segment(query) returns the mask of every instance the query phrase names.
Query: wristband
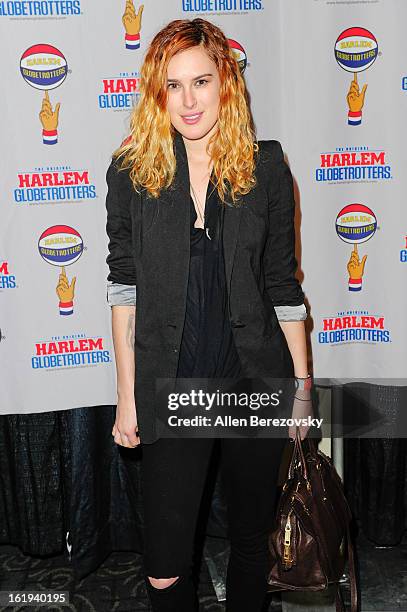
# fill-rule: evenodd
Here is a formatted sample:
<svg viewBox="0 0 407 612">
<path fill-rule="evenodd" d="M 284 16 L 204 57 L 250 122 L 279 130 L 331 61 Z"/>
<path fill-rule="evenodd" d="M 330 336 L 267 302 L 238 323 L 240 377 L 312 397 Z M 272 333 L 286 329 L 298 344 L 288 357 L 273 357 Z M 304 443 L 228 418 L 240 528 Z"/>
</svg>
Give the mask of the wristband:
<svg viewBox="0 0 407 612">
<path fill-rule="evenodd" d="M 349 111 L 348 114 L 348 125 L 360 125 L 362 121 L 362 111 Z"/>
<path fill-rule="evenodd" d="M 60 315 L 69 315 L 73 314 L 73 301 L 68 301 L 70 302 L 59 302 L 59 307 Z"/>
<path fill-rule="evenodd" d="M 134 35 L 125 33 L 125 41 L 126 49 L 128 49 L 135 50 L 140 48 L 140 34 L 134 34 Z"/>
<path fill-rule="evenodd" d="M 42 133 L 43 137 L 43 144 L 49 144 L 47 145 L 56 144 L 58 140 L 57 130 L 56 129 L 52 130 L 47 130 L 43 129 Z"/>
<path fill-rule="evenodd" d="M 360 291 L 362 288 L 362 278 L 358 279 L 354 279 L 350 278 L 348 280 L 348 287 L 349 291 Z"/>
<path fill-rule="evenodd" d="M 296 386 L 296 390 L 304 391 L 305 390 L 311 390 L 312 386 L 312 378 L 311 374 L 308 374 L 306 378 L 298 377 L 294 377 L 295 379 Z"/>
</svg>

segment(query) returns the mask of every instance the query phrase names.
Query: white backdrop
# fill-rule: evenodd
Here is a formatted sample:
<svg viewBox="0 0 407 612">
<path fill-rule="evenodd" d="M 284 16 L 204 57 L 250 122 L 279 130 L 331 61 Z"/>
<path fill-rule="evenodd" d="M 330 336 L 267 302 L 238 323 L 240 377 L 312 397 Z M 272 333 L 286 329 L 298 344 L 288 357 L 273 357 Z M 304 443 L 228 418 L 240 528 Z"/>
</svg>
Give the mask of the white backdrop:
<svg viewBox="0 0 407 612">
<path fill-rule="evenodd" d="M 131 106 L 137 99 L 139 70 L 145 50 L 154 33 L 172 19 L 202 16 L 218 24 L 237 45 L 240 59 L 247 60 L 245 74 L 259 137 L 280 139 L 297 184 L 300 274 L 309 305 L 314 372 L 317 378 L 389 378 L 406 376 L 407 248 L 406 166 L 407 45 L 404 33 L 407 5 L 403 0 L 145 0 L 140 35 L 126 37 L 122 19 L 125 2 L 88 0 L 0 1 L 0 18 L 4 89 L 0 99 L 3 179 L 0 201 L 0 366 L 3 377 L 0 414 L 40 412 L 116 403 L 114 358 L 106 284 L 105 176 L 111 153 L 126 135 Z"/>
</svg>

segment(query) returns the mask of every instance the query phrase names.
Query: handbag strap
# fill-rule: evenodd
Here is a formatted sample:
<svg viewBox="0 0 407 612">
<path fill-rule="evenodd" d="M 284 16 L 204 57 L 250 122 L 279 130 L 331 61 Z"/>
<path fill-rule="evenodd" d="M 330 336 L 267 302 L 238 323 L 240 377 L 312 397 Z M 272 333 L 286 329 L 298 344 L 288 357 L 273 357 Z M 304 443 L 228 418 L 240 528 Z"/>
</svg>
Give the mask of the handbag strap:
<svg viewBox="0 0 407 612">
<path fill-rule="evenodd" d="M 351 612 L 357 612 L 358 608 L 358 596 L 356 576 L 355 565 L 355 558 L 353 544 L 351 540 L 349 528 L 349 524 L 347 524 L 347 540 L 348 556 L 349 576 L 351 591 Z"/>
<path fill-rule="evenodd" d="M 358 594 L 356 577 L 355 564 L 354 548 L 351 540 L 349 528 L 349 524 L 347 524 L 346 531 L 347 547 L 348 557 L 349 579 L 351 594 L 351 601 L 350 612 L 358 612 Z M 345 612 L 345 608 L 343 600 L 341 594 L 340 589 L 338 584 L 335 602 L 336 606 L 336 612 Z"/>
<path fill-rule="evenodd" d="M 336 608 L 336 612 L 345 612 L 344 602 L 343 601 L 340 590 L 339 585 L 338 586 L 335 600 Z"/>
</svg>

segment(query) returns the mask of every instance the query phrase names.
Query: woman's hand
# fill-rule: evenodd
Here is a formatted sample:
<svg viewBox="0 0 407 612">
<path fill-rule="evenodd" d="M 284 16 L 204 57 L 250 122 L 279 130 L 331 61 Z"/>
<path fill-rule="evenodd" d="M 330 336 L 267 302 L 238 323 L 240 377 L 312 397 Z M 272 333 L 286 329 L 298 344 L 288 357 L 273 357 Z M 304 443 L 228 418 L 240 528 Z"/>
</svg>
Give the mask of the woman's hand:
<svg viewBox="0 0 407 612">
<path fill-rule="evenodd" d="M 116 419 L 112 431 L 115 443 L 128 448 L 134 448 L 139 445 L 141 441 L 138 432 L 137 412 L 134 398 L 127 400 L 119 399 L 116 410 Z"/>
</svg>

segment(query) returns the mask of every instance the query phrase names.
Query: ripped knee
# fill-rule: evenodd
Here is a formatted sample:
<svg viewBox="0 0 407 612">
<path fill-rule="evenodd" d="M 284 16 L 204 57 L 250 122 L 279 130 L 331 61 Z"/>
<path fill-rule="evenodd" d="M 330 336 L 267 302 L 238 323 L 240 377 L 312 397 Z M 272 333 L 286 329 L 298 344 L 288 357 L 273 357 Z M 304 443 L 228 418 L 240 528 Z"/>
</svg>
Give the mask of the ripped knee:
<svg viewBox="0 0 407 612">
<path fill-rule="evenodd" d="M 159 589 L 164 589 L 169 587 L 175 583 L 180 578 L 179 576 L 175 577 L 167 578 L 156 578 L 148 576 L 148 579 L 150 583 L 154 588 Z"/>
</svg>

